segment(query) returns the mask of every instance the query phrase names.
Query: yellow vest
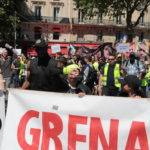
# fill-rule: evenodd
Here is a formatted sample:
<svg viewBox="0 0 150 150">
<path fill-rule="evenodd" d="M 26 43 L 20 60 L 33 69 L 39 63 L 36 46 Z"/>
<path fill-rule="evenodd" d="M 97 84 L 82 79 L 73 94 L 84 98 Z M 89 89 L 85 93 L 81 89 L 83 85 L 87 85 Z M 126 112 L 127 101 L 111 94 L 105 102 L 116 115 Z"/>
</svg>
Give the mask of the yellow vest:
<svg viewBox="0 0 150 150">
<path fill-rule="evenodd" d="M 25 63 L 22 61 L 20 61 L 20 64 L 19 69 L 20 69 L 19 74 L 19 78 L 20 80 L 23 73 Z"/>
<path fill-rule="evenodd" d="M 149 70 L 145 77 L 147 80 L 150 80 L 150 72 Z"/>
<path fill-rule="evenodd" d="M 99 71 L 98 68 L 99 65 L 98 62 L 94 62 L 93 65 L 94 69 L 98 72 Z"/>
<path fill-rule="evenodd" d="M 116 64 L 114 70 L 114 75 L 115 85 L 117 88 L 121 88 L 121 83 L 119 82 L 120 74 L 120 65 L 118 64 Z M 107 85 L 107 77 L 109 64 L 107 63 L 104 68 L 104 74 L 102 78 L 102 85 L 105 86 Z"/>
<path fill-rule="evenodd" d="M 141 80 L 141 85 L 142 87 L 146 87 L 148 83 L 146 78 L 144 77 L 145 78 Z"/>
<path fill-rule="evenodd" d="M 141 85 L 142 87 L 146 87 L 147 86 L 150 79 L 150 70 L 145 76 L 143 80 L 142 78 Z"/>
</svg>

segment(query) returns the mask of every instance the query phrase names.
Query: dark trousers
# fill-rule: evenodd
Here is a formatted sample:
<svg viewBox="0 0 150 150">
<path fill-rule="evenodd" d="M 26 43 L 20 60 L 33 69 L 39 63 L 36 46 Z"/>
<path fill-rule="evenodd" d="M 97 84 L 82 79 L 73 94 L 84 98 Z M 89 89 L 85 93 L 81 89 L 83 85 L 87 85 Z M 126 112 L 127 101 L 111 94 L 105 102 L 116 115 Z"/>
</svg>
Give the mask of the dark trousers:
<svg viewBox="0 0 150 150">
<path fill-rule="evenodd" d="M 103 86 L 102 91 L 102 95 L 107 96 L 118 96 L 119 92 L 119 88 L 118 88 L 114 86 L 108 87 L 110 86 Z"/>
<path fill-rule="evenodd" d="M 141 88 L 144 95 L 144 97 L 148 97 L 147 96 L 146 86 L 142 86 Z"/>
</svg>

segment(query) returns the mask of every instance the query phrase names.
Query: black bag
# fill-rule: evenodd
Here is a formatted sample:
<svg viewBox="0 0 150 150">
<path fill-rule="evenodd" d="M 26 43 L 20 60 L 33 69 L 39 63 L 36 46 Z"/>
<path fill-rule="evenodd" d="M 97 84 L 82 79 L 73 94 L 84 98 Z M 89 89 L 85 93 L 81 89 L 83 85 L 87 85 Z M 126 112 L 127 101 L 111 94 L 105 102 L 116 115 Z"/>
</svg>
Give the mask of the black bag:
<svg viewBox="0 0 150 150">
<path fill-rule="evenodd" d="M 86 83 L 89 84 L 93 84 L 93 87 L 95 83 L 96 85 L 98 83 L 97 72 L 94 67 L 89 65 L 89 72 Z"/>
</svg>

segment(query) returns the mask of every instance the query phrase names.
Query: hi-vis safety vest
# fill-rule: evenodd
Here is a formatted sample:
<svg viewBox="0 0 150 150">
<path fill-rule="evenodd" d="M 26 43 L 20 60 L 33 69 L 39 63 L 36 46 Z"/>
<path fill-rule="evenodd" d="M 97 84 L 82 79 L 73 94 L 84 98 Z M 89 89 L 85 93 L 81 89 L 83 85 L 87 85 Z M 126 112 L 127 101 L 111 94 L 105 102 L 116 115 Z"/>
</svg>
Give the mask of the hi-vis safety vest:
<svg viewBox="0 0 150 150">
<path fill-rule="evenodd" d="M 120 65 L 118 64 L 116 64 L 114 70 L 114 75 L 115 87 L 120 88 L 121 88 L 121 83 L 119 82 L 120 74 Z M 104 74 L 102 78 L 102 85 L 105 86 L 107 85 L 107 76 L 108 72 L 109 64 L 107 63 L 104 68 Z"/>
<path fill-rule="evenodd" d="M 94 62 L 93 65 L 94 68 L 98 73 L 99 69 L 98 70 L 99 65 L 98 62 Z"/>
<path fill-rule="evenodd" d="M 146 78 L 144 77 L 145 78 L 141 80 L 141 85 L 142 87 L 146 87 L 148 83 Z"/>
<path fill-rule="evenodd" d="M 146 87 L 148 84 L 150 80 L 150 69 L 146 75 L 145 76 L 143 80 L 142 78 L 141 85 L 142 87 Z"/>
<path fill-rule="evenodd" d="M 19 78 L 20 80 L 23 74 L 23 72 L 25 68 L 24 65 L 25 67 L 25 63 L 22 61 L 20 61 L 20 64 L 19 69 L 20 69 L 19 74 Z"/>
</svg>

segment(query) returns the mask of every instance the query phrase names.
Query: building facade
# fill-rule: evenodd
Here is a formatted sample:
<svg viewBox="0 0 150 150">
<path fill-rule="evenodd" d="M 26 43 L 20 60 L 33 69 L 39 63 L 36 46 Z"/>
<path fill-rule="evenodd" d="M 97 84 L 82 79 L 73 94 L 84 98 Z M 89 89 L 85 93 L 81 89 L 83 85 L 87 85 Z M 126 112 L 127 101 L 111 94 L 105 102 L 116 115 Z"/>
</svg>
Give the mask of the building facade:
<svg viewBox="0 0 150 150">
<path fill-rule="evenodd" d="M 22 32 L 26 39 L 34 41 L 43 35 L 48 41 L 55 42 L 101 42 L 99 41 L 108 42 L 113 42 L 120 39 L 124 36 L 126 23 L 125 22 L 125 15 L 119 16 L 115 18 L 113 17 L 111 18 L 107 16 L 95 16 L 92 20 L 83 19 L 82 12 L 76 9 L 73 0 L 27 0 L 26 4 L 30 10 L 31 14 L 28 16 L 26 16 L 26 21 L 22 23 Z M 136 40 L 150 39 L 150 7 L 141 20 L 140 23 L 136 29 Z M 133 18 L 136 19 L 137 17 L 137 13 L 135 13 Z"/>
</svg>

